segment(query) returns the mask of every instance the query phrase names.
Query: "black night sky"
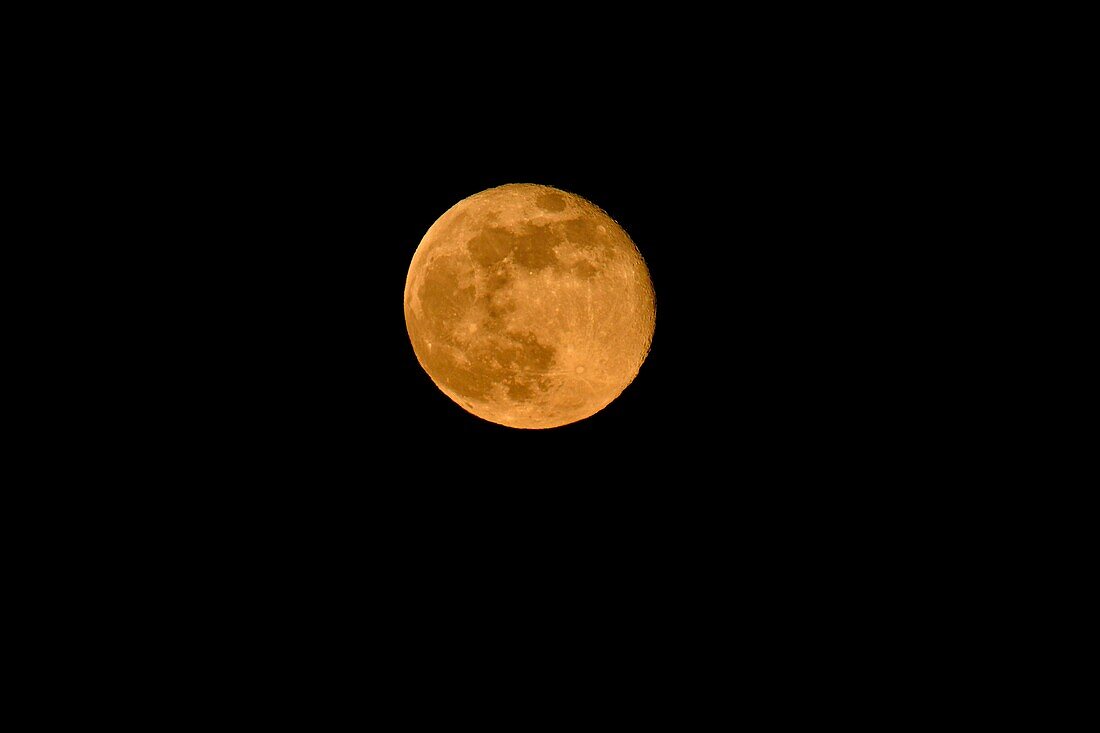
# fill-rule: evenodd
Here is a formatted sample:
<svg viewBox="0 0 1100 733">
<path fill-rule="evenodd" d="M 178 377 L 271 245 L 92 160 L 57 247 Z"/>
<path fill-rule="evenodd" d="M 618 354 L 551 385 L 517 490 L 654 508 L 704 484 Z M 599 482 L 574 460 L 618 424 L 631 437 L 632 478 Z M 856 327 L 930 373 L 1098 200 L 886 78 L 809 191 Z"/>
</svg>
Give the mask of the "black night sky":
<svg viewBox="0 0 1100 733">
<path fill-rule="evenodd" d="M 163 37 L 184 22 L 116 24 L 121 34 L 146 37 L 141 50 L 88 35 L 94 44 L 119 47 L 114 68 L 98 69 L 102 49 L 65 61 L 64 78 L 91 68 L 79 102 L 48 83 L 41 94 L 66 100 L 57 136 L 79 137 L 80 158 L 41 172 L 93 204 L 55 214 L 78 225 L 71 258 L 44 233 L 30 245 L 86 281 L 95 310 L 65 303 L 90 348 L 71 346 L 53 372 L 93 407 L 39 412 L 44 421 L 97 438 L 81 454 L 52 443 L 31 491 L 50 505 L 39 529 L 29 515 L 33 537 L 12 547 L 29 556 L 54 549 L 57 517 L 68 516 L 77 539 L 25 594 L 32 614 L 47 608 L 49 623 L 107 645 L 82 661 L 97 680 L 107 659 L 187 698 L 164 712 L 235 698 L 256 667 L 287 685 L 243 700 L 250 714 L 299 700 L 299 677 L 322 682 L 324 699 L 308 706 L 310 721 L 339 695 L 376 718 L 376 700 L 397 699 L 402 717 L 430 708 L 461 715 L 430 683 L 482 682 L 464 706 L 513 699 L 495 677 L 535 690 L 524 672 L 534 665 L 602 691 L 621 666 L 652 686 L 627 684 L 642 715 L 676 678 L 691 694 L 669 706 L 678 729 L 703 694 L 723 702 L 746 688 L 725 667 L 773 688 L 769 719 L 794 706 L 819 718 L 830 711 L 788 689 L 787 675 L 845 682 L 844 702 L 866 687 L 836 672 L 861 634 L 875 654 L 855 663 L 888 686 L 897 684 L 883 659 L 923 661 L 893 647 L 901 637 L 919 644 L 928 619 L 955 620 L 956 596 L 924 612 L 916 585 L 940 581 L 920 565 L 960 513 L 937 495 L 985 474 L 961 475 L 930 458 L 967 451 L 970 425 L 946 410 L 938 384 L 957 379 L 962 341 L 982 332 L 978 317 L 947 348 L 923 315 L 942 304 L 943 273 L 956 273 L 959 233 L 928 215 L 969 195 L 945 193 L 931 129 L 953 130 L 954 111 L 902 128 L 915 115 L 908 86 L 864 35 L 892 45 L 894 28 L 841 19 L 855 43 L 828 31 L 806 9 L 776 8 L 773 22 L 699 8 L 623 8 L 601 27 L 592 9 L 539 4 L 530 22 L 518 10 L 410 5 L 411 19 L 391 18 L 388 5 L 309 13 L 308 9 L 199 13 L 173 46 Z M 411 258 L 431 223 L 460 199 L 507 182 L 547 184 L 589 198 L 623 226 L 647 262 L 657 299 L 653 347 L 631 386 L 592 418 L 550 430 L 518 430 L 483 421 L 447 399 L 418 364 L 405 325 L 402 295 Z M 940 51 L 927 36 L 908 55 L 920 66 Z M 58 603 L 39 603 L 40 584 L 64 591 Z M 129 637 L 141 654 L 120 658 L 114 641 Z M 992 544 L 964 571 L 981 579 Z M 180 667 L 186 683 L 164 681 L 157 667 Z M 115 626 L 76 622 L 90 608 Z M 14 140 L 34 156 L 54 144 Z M 53 464 L 75 467 L 74 478 L 54 479 Z M 481 34 L 459 27 L 482 11 Z M 921 618 L 897 620 L 900 608 L 917 608 Z M 482 663 L 505 674 L 479 678 Z"/>
<path fill-rule="evenodd" d="M 828 403 L 839 396 L 828 384 L 841 324 L 824 322 L 824 269 L 837 267 L 820 232 L 830 226 L 830 213 L 808 191 L 824 185 L 783 130 L 701 110 L 689 120 L 664 125 L 646 117 L 647 107 L 628 98 L 598 119 L 535 118 L 533 109 L 516 110 L 515 118 L 450 130 L 379 119 L 369 135 L 336 109 L 329 123 L 308 128 L 305 140 L 249 174 L 259 189 L 240 198 L 261 228 L 225 262 L 249 283 L 228 348 L 239 349 L 256 380 L 243 384 L 253 423 L 295 472 L 319 471 L 352 482 L 407 481 L 430 493 L 451 494 L 458 483 L 520 494 L 539 484 L 602 496 L 658 482 L 697 490 L 726 483 L 748 470 L 757 477 L 793 469 L 789 448 L 798 443 L 805 462 L 808 436 L 837 417 Z M 402 295 L 409 262 L 424 232 L 451 204 L 486 188 L 512 182 L 541 183 L 577 193 L 602 206 L 627 230 L 647 261 L 657 294 L 657 320 L 652 349 L 633 384 L 612 404 L 588 420 L 549 430 L 523 431 L 495 425 L 468 414 L 440 393 L 417 363 L 404 325 Z M 264 159 L 262 146 L 245 157 L 245 164 Z"/>
<path fill-rule="evenodd" d="M 887 330 L 865 288 L 889 289 L 890 268 L 876 265 L 884 199 L 871 158 L 854 156 L 848 131 L 823 119 L 808 125 L 822 99 L 783 96 L 764 76 L 724 77 L 715 66 L 704 84 L 664 82 L 587 77 L 567 100 L 548 95 L 504 95 L 432 77 L 419 86 L 381 76 L 362 83 L 350 74 L 287 81 L 225 101 L 242 109 L 219 126 L 186 137 L 172 154 L 196 184 L 177 222 L 196 287 L 182 307 L 202 345 L 177 396 L 187 409 L 207 416 L 203 436 L 240 475 L 272 487 L 284 510 L 329 517 L 349 530 L 358 518 L 406 528 L 423 521 L 452 532 L 487 523 L 518 530 L 588 519 L 609 527 L 630 514 L 629 526 L 708 535 L 715 522 L 772 517 L 789 505 L 809 517 L 823 505 L 816 483 L 843 470 L 869 471 L 889 435 L 876 429 L 893 398 L 867 399 L 891 355 L 874 346 Z M 515 430 L 483 421 L 459 408 L 437 389 L 415 359 L 403 319 L 403 287 L 411 258 L 426 229 L 455 202 L 489 187 L 521 182 L 545 184 L 576 193 L 600 205 L 625 228 L 647 261 L 656 292 L 656 327 L 651 350 L 635 381 L 610 405 L 587 420 L 550 430 Z"/>
</svg>

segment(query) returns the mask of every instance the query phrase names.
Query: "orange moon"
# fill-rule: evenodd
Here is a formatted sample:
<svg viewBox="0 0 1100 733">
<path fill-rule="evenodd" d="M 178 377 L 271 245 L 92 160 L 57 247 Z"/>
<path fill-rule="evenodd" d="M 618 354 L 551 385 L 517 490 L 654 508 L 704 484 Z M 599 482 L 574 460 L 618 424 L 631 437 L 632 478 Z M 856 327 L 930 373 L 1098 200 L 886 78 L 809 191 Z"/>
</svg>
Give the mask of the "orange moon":
<svg viewBox="0 0 1100 733">
<path fill-rule="evenodd" d="M 654 290 L 646 264 L 628 234 L 602 209 L 577 195 L 537 184 L 509 184 L 481 192 L 456 203 L 427 230 L 412 259 L 404 289 L 404 312 L 408 333 L 419 363 L 443 393 L 467 411 L 485 420 L 515 428 L 553 428 L 588 418 L 607 406 L 633 381 L 650 348 L 655 325 Z"/>
</svg>

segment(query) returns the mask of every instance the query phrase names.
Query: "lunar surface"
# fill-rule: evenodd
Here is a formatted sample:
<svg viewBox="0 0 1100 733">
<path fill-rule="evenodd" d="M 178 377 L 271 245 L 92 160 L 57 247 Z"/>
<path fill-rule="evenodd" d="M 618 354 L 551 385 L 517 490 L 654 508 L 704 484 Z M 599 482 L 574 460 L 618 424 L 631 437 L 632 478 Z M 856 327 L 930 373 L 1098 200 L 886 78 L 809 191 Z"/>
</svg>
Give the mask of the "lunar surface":
<svg viewBox="0 0 1100 733">
<path fill-rule="evenodd" d="M 417 359 L 437 386 L 458 405 L 484 420 L 516 428 L 552 428 L 588 418 L 612 402 L 632 381 L 649 351 L 655 324 L 655 295 L 646 265 L 627 233 L 599 207 L 576 195 L 537 184 L 509 184 L 478 193 L 455 204 L 430 227 L 414 254 L 405 285 L 404 310 L 407 328 Z"/>
</svg>

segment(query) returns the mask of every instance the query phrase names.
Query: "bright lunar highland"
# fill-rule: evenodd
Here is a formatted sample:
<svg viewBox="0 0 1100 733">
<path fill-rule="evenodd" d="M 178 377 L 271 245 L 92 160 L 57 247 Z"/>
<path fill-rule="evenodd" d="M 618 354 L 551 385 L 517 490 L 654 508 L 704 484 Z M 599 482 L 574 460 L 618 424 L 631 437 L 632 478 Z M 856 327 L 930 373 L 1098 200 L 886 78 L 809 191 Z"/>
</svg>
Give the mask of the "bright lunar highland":
<svg viewBox="0 0 1100 733">
<path fill-rule="evenodd" d="M 458 405 L 485 420 L 516 428 L 551 428 L 586 419 L 607 406 L 632 382 L 649 350 L 655 326 L 655 298 L 649 272 L 636 246 L 622 228 L 600 208 L 577 195 L 549 187 L 530 184 L 509 184 L 478 193 L 455 204 L 427 230 L 412 259 L 404 290 L 404 315 L 416 358 L 437 386 Z"/>
</svg>

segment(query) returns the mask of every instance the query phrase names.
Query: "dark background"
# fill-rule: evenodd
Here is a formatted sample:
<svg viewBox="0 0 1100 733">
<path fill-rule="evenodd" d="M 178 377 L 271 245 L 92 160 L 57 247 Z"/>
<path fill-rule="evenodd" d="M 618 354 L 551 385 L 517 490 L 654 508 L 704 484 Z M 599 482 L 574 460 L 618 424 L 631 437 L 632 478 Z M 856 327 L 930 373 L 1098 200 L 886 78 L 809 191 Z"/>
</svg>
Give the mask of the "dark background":
<svg viewBox="0 0 1100 733">
<path fill-rule="evenodd" d="M 905 72 L 878 64 L 874 47 L 850 55 L 826 33 L 815 45 L 813 18 L 764 26 L 694 17 L 648 30 L 573 24 L 543 41 L 516 34 L 439 46 L 418 31 L 403 39 L 391 23 L 289 18 L 272 33 L 253 17 L 213 39 L 226 23 L 207 21 L 154 64 L 145 50 L 120 54 L 118 69 L 92 70 L 88 98 L 66 119 L 99 120 L 108 134 L 84 125 L 89 162 L 68 185 L 105 194 L 80 220 L 82 256 L 113 276 L 92 279 L 93 303 L 112 302 L 111 317 L 74 311 L 93 339 L 64 374 L 95 402 L 70 431 L 95 438 L 74 462 L 85 481 L 69 510 L 96 553 L 67 560 L 94 580 L 113 573 L 151 609 L 171 609 L 183 645 L 230 639 L 262 660 L 288 658 L 284 635 L 369 659 L 379 638 L 395 646 L 392 680 L 419 672 L 420 659 L 451 659 L 441 674 L 461 679 L 483 640 L 519 641 L 503 666 L 563 650 L 572 671 L 597 648 L 639 670 L 705 669 L 709 664 L 652 661 L 726 643 L 720 660 L 736 658 L 748 638 L 779 668 L 789 659 L 773 648 L 837 644 L 904 604 L 910 568 L 938 537 L 914 538 L 922 511 L 951 516 L 951 507 L 910 488 L 944 439 L 911 416 L 928 374 L 944 370 L 904 339 L 907 272 L 923 261 L 952 265 L 920 231 L 923 211 L 940 205 L 937 187 L 899 188 L 928 138 L 891 122 L 915 113 L 889 94 Z M 519 431 L 481 421 L 449 401 L 419 367 L 406 334 L 401 300 L 409 261 L 426 229 L 452 204 L 483 189 L 511 182 L 541 183 L 572 191 L 600 205 L 622 224 L 648 261 L 657 297 L 653 348 L 632 386 L 588 420 L 551 430 Z M 933 284 L 912 301 L 919 308 L 936 298 Z M 119 79 L 117 98 L 99 90 Z"/>
<path fill-rule="evenodd" d="M 135 549 L 157 546 L 155 577 L 189 577 L 222 606 L 243 609 L 238 628 L 263 628 L 267 614 L 293 613 L 309 619 L 309 632 L 340 645 L 400 629 L 414 653 L 476 654 L 479 636 L 537 635 L 539 647 L 570 646 L 569 635 L 594 636 L 627 663 L 715 643 L 735 613 L 790 640 L 831 638 L 826 607 L 844 594 L 845 574 L 860 566 L 852 582 L 876 589 L 908 560 L 879 552 L 906 519 L 905 506 L 882 486 L 907 464 L 885 464 L 890 441 L 866 395 L 875 391 L 878 323 L 867 323 L 872 304 L 851 294 L 866 271 L 858 228 L 867 224 L 868 189 L 830 144 L 808 141 L 797 109 L 697 104 L 665 110 L 643 89 L 607 103 L 600 92 L 577 105 L 585 114 L 559 114 L 521 100 L 455 107 L 412 99 L 405 108 L 310 90 L 321 100 L 306 113 L 280 105 L 184 138 L 188 146 L 173 159 L 189 189 L 172 207 L 179 236 L 168 281 L 178 319 L 155 324 L 169 338 L 147 423 L 170 427 L 143 435 L 141 457 L 165 483 L 118 509 L 143 516 Z M 552 430 L 520 431 L 485 422 L 463 411 L 437 389 L 416 361 L 403 320 L 403 291 L 408 265 L 424 232 L 447 208 L 468 195 L 508 182 L 536 182 L 575 192 L 601 205 L 628 231 L 647 261 L 657 296 L 657 320 L 652 349 L 633 384 L 611 405 L 587 420 Z"/>
<path fill-rule="evenodd" d="M 219 160 L 195 195 L 196 226 L 185 248 L 197 277 L 186 291 L 181 327 L 193 329 L 193 351 L 178 350 L 177 441 L 170 446 L 182 484 L 165 522 L 191 528 L 224 585 L 282 583 L 288 578 L 353 609 L 375 593 L 387 596 L 386 612 L 422 624 L 438 623 L 439 606 L 488 593 L 565 614 L 578 598 L 659 607 L 690 594 L 693 613 L 710 613 L 733 582 L 771 589 L 799 575 L 816 584 L 814 553 L 827 546 L 832 556 L 859 550 L 842 529 L 878 498 L 835 483 L 870 465 L 834 377 L 843 343 L 829 271 L 822 268 L 829 218 L 802 190 L 816 174 L 796 142 L 764 120 L 746 123 L 702 107 L 674 120 L 648 116 L 649 98 L 633 95 L 589 116 L 552 115 L 524 105 L 506 106 L 472 125 L 417 125 L 419 112 L 390 121 L 387 110 L 353 106 L 325 111 L 319 121 L 256 127 L 208 148 Z M 437 389 L 416 361 L 403 320 L 403 291 L 408 265 L 424 232 L 447 208 L 468 195 L 508 182 L 536 182 L 575 192 L 601 205 L 628 231 L 647 261 L 657 295 L 657 320 L 652 349 L 633 384 L 608 407 L 585 421 L 549 430 L 515 430 L 483 421 L 458 407 Z"/>
<path fill-rule="evenodd" d="M 326 113 L 324 126 L 297 128 L 298 141 L 258 168 L 243 158 L 245 194 L 228 198 L 246 229 L 213 259 L 225 264 L 232 307 L 216 316 L 215 383 L 214 432 L 226 438 L 219 452 L 238 477 L 274 487 L 256 507 L 317 518 L 322 526 L 375 522 L 379 531 L 471 543 L 484 531 L 497 552 L 510 541 L 542 543 L 559 530 L 586 542 L 627 544 L 641 553 L 654 533 L 689 546 L 777 532 L 820 533 L 822 515 L 848 516 L 868 498 L 862 490 L 828 492 L 825 484 L 864 481 L 878 469 L 875 406 L 858 396 L 877 379 L 876 352 L 865 358 L 879 326 L 863 327 L 873 309 L 846 284 L 866 271 L 855 222 L 866 223 L 867 198 L 853 191 L 832 160 L 768 113 L 701 107 L 680 109 L 680 117 L 654 116 L 648 97 L 630 96 L 583 118 L 554 114 L 517 102 L 469 124 L 417 125 L 419 114 L 392 120 Z M 658 304 L 653 347 L 635 381 L 616 401 L 590 419 L 552 430 L 522 431 L 489 423 L 466 413 L 437 389 L 416 361 L 404 324 L 402 298 L 408 264 L 424 232 L 451 204 L 486 188 L 511 182 L 538 182 L 581 194 L 607 210 L 635 240 L 651 271 Z M 279 135 L 256 159 L 278 150 Z"/>
<path fill-rule="evenodd" d="M 919 206 L 900 212 L 898 174 L 910 170 L 925 138 L 891 123 L 910 111 L 889 94 L 905 73 L 901 66 L 875 70 L 873 49 L 857 53 L 791 38 L 791 24 L 729 29 L 690 21 L 690 31 L 563 33 L 551 44 L 496 41 L 433 47 L 421 37 L 392 48 L 377 41 L 387 27 L 321 23 L 323 32 L 266 33 L 254 26 L 172 51 L 135 77 L 133 54 L 93 80 L 123 78 L 124 115 L 98 96 L 80 114 L 101 115 L 122 145 L 87 142 L 101 157 L 85 184 L 103 187 L 93 173 L 107 170 L 125 182 L 109 210 L 135 244 L 111 263 L 134 290 L 118 303 L 133 353 L 118 376 L 138 386 L 125 442 L 136 475 L 172 483 L 163 519 L 202 527 L 208 536 L 292 554 L 309 547 L 333 562 L 376 550 L 434 573 L 456 552 L 522 563 L 564 552 L 638 558 L 621 572 L 648 573 L 651 559 L 674 552 L 688 566 L 737 551 L 770 557 L 842 546 L 854 525 L 889 534 L 895 520 L 862 522 L 885 498 L 874 486 L 909 475 L 917 462 L 896 425 L 919 382 L 894 378 L 896 365 L 917 358 L 890 339 L 903 324 L 891 301 L 918 249 Z M 448 207 L 479 190 L 511 182 L 546 183 L 587 197 L 620 222 L 646 258 L 656 291 L 657 319 L 652 349 L 635 380 L 614 403 L 587 420 L 552 430 L 522 431 L 491 424 L 464 412 L 438 390 L 417 363 L 404 326 L 402 299 L 407 267 L 423 234 Z"/>
<path fill-rule="evenodd" d="M 630 141 L 616 140 L 610 124 L 522 124 L 505 132 L 439 140 L 430 132 L 397 143 L 402 150 L 365 158 L 359 186 L 334 191 L 334 181 L 307 195 L 317 210 L 302 223 L 301 240 L 286 250 L 295 295 L 278 299 L 292 310 L 301 307 L 292 342 L 309 347 L 288 357 L 309 380 L 292 386 L 290 394 L 304 399 L 315 388 L 317 403 L 296 406 L 323 419 L 316 428 L 350 447 L 358 439 L 374 461 L 389 465 L 406 456 L 409 480 L 434 488 L 470 481 L 476 487 L 507 489 L 553 482 L 564 492 L 600 485 L 612 493 L 673 467 L 675 480 L 690 483 L 693 467 L 704 468 L 699 454 L 734 444 L 747 403 L 760 400 L 759 385 L 746 384 L 746 342 L 763 310 L 773 320 L 783 305 L 761 306 L 745 290 L 759 292 L 762 273 L 751 269 L 753 245 L 746 246 L 744 207 L 753 206 L 742 185 L 711 172 L 679 130 L 680 142 L 652 139 L 622 116 Z M 633 386 L 594 418 L 550 431 L 517 431 L 474 418 L 444 396 L 421 369 L 408 341 L 402 307 L 404 280 L 413 252 L 427 228 L 453 203 L 482 189 L 510 182 L 536 182 L 578 193 L 605 208 L 631 234 L 647 260 L 657 293 L 658 319 L 652 350 Z M 723 151 L 710 144 L 711 156 Z"/>
<path fill-rule="evenodd" d="M 875 380 L 882 353 L 866 350 L 882 328 L 867 290 L 890 288 L 891 266 L 877 266 L 871 240 L 887 205 L 876 173 L 879 157 L 865 155 L 853 141 L 854 118 L 835 123 L 828 112 L 843 102 L 841 95 L 795 94 L 775 76 L 736 75 L 712 65 L 704 76 L 575 76 L 569 93 L 514 93 L 529 77 L 475 85 L 465 78 L 393 79 L 347 75 L 266 74 L 267 84 L 231 80 L 215 87 L 217 104 L 195 107 L 173 122 L 177 137 L 166 161 L 179 168 L 186 196 L 173 200 L 181 272 L 193 277 L 179 315 L 201 347 L 181 357 L 195 367 L 183 385 L 183 405 L 209 419 L 208 436 L 236 475 L 339 491 L 337 500 L 435 508 L 481 518 L 502 502 L 528 512 L 533 522 L 594 513 L 605 523 L 619 511 L 642 512 L 653 521 L 681 515 L 701 524 L 729 514 L 725 503 L 785 503 L 764 486 L 794 486 L 811 514 L 820 495 L 808 487 L 839 464 L 866 472 L 865 445 L 874 433 L 875 410 L 853 396 Z M 415 359 L 403 322 L 402 295 L 408 264 L 424 232 L 451 204 L 486 188 L 511 182 L 537 182 L 581 194 L 607 210 L 635 240 L 650 269 L 658 301 L 653 347 L 635 382 L 612 404 L 590 419 L 552 430 L 520 431 L 485 422 L 463 411 L 435 387 Z"/>
<path fill-rule="evenodd" d="M 855 52 L 814 36 L 813 18 L 743 19 L 735 26 L 709 26 L 699 18 L 649 19 L 652 32 L 548 18 L 529 28 L 543 32 L 470 41 L 441 27 L 409 37 L 396 27 L 332 22 L 274 17 L 232 22 L 134 73 L 134 55 L 118 57 L 118 75 L 131 74 L 120 92 L 133 113 L 108 119 L 130 155 L 121 167 L 104 144 L 102 169 L 121 169 L 127 193 L 117 198 L 136 240 L 157 243 L 117 262 L 119 271 L 141 268 L 134 286 L 166 309 L 125 306 L 149 321 L 141 331 L 155 343 L 129 369 L 134 378 L 163 373 L 147 406 L 153 420 L 177 417 L 184 451 L 179 470 L 202 475 L 216 464 L 236 479 L 361 490 L 366 501 L 399 504 L 418 492 L 445 507 L 474 492 L 538 506 L 544 497 L 564 497 L 561 512 L 611 511 L 651 496 L 648 511 L 693 514 L 705 522 L 711 501 L 770 502 L 769 485 L 805 486 L 837 472 L 868 474 L 887 434 L 878 427 L 900 396 L 885 376 L 904 355 L 890 342 L 896 311 L 882 306 L 904 280 L 919 222 L 913 211 L 900 212 L 897 174 L 911 169 L 925 138 L 892 122 L 914 112 L 889 93 L 905 79 L 903 65 L 876 69 L 874 43 Z M 401 304 L 407 266 L 424 231 L 452 204 L 483 189 L 511 182 L 537 182 L 575 192 L 605 208 L 634 239 L 650 267 L 658 304 L 653 348 L 632 386 L 590 420 L 546 431 L 516 431 L 474 418 L 447 399 L 420 368 L 408 341 Z M 378 40 L 391 32 L 406 41 L 391 47 Z M 800 487 L 811 513 L 818 494 Z M 749 493 L 728 490 L 740 481 L 758 487 Z M 111 109 L 100 98 L 84 114 Z"/>
</svg>

